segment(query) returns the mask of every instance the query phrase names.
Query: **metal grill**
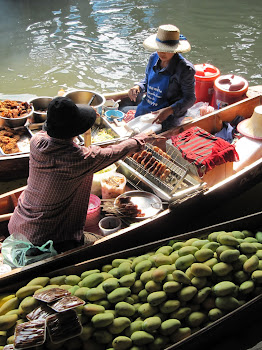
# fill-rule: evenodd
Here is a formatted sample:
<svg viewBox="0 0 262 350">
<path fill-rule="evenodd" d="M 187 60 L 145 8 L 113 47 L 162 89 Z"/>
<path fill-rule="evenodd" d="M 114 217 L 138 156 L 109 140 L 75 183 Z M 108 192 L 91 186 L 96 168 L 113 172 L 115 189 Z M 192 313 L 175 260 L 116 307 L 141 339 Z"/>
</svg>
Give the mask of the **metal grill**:
<svg viewBox="0 0 262 350">
<path fill-rule="evenodd" d="M 166 153 L 170 158 L 169 160 L 156 151 L 152 145 L 148 144 L 146 146 L 146 152 L 151 152 L 154 159 L 162 163 L 170 170 L 170 174 L 163 180 L 149 172 L 145 167 L 131 157 L 128 157 L 124 160 L 119 162 L 121 168 L 121 172 L 126 176 L 128 181 L 137 189 L 150 190 L 152 191 L 161 198 L 165 200 L 170 200 L 175 193 L 197 187 L 203 183 L 200 178 L 192 173 L 192 169 L 190 169 L 190 163 L 184 161 L 182 157 L 170 147 L 168 148 Z"/>
</svg>

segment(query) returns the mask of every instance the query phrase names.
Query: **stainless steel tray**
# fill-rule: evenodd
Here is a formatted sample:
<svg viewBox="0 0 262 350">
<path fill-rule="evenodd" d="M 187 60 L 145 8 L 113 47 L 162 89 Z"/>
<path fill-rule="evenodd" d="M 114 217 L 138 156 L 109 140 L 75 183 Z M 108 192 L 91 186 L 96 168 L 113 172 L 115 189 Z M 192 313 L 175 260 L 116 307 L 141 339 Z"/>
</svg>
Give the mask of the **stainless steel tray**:
<svg viewBox="0 0 262 350">
<path fill-rule="evenodd" d="M 9 153 L 5 153 L 2 149 L 0 146 L 0 155 L 5 156 L 14 156 L 22 154 L 29 153 L 30 151 L 30 140 L 32 136 L 32 134 L 30 130 L 29 130 L 27 126 L 23 126 L 23 127 L 14 128 L 13 130 L 15 131 L 22 132 L 22 134 L 17 142 L 17 145 L 20 151 L 21 152 Z"/>
<path fill-rule="evenodd" d="M 144 219 L 149 218 L 157 214 L 162 208 L 162 202 L 159 197 L 151 193 L 145 191 L 136 190 L 132 191 L 129 191 L 117 197 L 114 203 L 115 205 L 117 198 L 127 196 L 131 197 L 131 202 L 136 205 L 137 205 L 138 209 L 140 209 L 144 215 L 143 217 L 139 217 L 137 216 L 131 218 L 140 219 Z M 117 210 L 120 214 L 121 217 L 121 211 Z"/>
</svg>

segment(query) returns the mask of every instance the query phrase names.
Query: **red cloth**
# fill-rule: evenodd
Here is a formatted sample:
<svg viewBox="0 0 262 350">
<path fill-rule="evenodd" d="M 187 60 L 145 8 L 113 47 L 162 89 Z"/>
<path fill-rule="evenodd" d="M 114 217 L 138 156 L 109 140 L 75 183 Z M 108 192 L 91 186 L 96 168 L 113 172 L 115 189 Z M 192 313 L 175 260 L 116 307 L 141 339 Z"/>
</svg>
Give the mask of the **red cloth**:
<svg viewBox="0 0 262 350">
<path fill-rule="evenodd" d="M 201 176 L 208 171 L 212 169 L 217 165 L 224 164 L 222 163 L 229 162 L 238 161 L 239 157 L 233 145 L 221 138 L 217 137 L 198 127 L 193 127 L 175 136 L 171 137 L 172 143 L 182 154 L 183 158 L 191 163 L 195 164 L 198 170 L 199 175 Z M 203 165 L 205 170 L 203 172 Z"/>
</svg>

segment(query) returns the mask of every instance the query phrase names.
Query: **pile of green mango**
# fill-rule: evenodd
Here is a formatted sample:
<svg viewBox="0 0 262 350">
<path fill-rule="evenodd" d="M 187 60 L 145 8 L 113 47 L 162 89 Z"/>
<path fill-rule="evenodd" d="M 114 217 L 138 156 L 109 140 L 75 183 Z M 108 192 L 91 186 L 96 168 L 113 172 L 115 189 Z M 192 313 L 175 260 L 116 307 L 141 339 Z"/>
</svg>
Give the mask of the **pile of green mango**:
<svg viewBox="0 0 262 350">
<path fill-rule="evenodd" d="M 15 326 L 20 323 L 27 322 L 26 315 L 36 308 L 39 302 L 33 294 L 51 288 L 63 288 L 85 301 L 85 305 L 75 308 L 83 328 L 82 333 L 78 336 L 55 345 L 47 338 L 46 342 L 36 349 L 131 350 L 161 350 L 189 336 L 193 333 L 215 321 L 242 305 L 262 292 L 262 232 L 253 233 L 245 230 L 228 232 L 223 231 L 213 232 L 203 238 L 192 238 L 185 241 L 171 241 L 166 245 L 144 254 L 127 258 L 117 258 L 99 268 L 85 271 L 80 275 L 63 275 L 52 277 L 37 277 L 11 295 L 0 295 L 0 350 L 7 344 L 13 344 Z"/>
</svg>

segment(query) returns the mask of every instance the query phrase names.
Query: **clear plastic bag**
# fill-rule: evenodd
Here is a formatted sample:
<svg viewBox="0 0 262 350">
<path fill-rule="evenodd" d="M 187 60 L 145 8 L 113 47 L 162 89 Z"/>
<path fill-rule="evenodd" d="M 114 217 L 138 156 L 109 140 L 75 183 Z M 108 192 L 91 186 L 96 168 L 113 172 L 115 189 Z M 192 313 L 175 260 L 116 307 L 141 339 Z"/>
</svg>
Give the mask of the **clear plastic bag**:
<svg viewBox="0 0 262 350">
<path fill-rule="evenodd" d="M 5 264 L 7 264 L 13 268 L 22 267 L 44 259 L 57 255 L 57 253 L 53 246 L 53 241 L 51 240 L 47 241 L 46 243 L 41 246 L 34 246 L 24 235 L 20 234 L 14 234 L 9 236 L 3 241 L 2 246 L 2 250 L 3 260 Z"/>
<path fill-rule="evenodd" d="M 187 113 L 187 117 L 189 117 L 193 119 L 198 118 L 201 116 L 205 115 L 214 111 L 214 107 L 210 106 L 209 103 L 205 102 L 197 102 L 199 103 L 195 103 L 192 107 L 188 109 Z"/>
</svg>

